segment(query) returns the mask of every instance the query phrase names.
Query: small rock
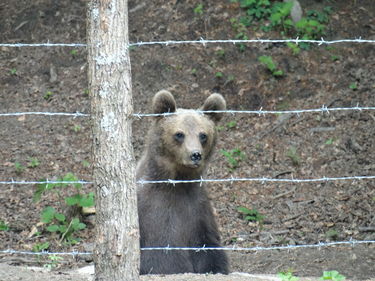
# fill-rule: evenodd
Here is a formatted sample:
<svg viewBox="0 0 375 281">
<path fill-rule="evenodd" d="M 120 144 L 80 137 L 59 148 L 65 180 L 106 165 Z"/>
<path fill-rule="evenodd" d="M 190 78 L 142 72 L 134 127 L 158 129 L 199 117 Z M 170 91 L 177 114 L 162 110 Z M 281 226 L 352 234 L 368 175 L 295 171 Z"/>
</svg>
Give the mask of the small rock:
<svg viewBox="0 0 375 281">
<path fill-rule="evenodd" d="M 49 82 L 53 83 L 57 81 L 57 74 L 56 69 L 54 65 L 51 65 L 50 68 L 50 77 Z"/>
<path fill-rule="evenodd" d="M 298 0 L 284 0 L 284 2 L 293 2 L 293 6 L 291 12 L 291 17 L 294 23 L 295 23 L 301 20 L 303 13 L 301 6 Z"/>
</svg>

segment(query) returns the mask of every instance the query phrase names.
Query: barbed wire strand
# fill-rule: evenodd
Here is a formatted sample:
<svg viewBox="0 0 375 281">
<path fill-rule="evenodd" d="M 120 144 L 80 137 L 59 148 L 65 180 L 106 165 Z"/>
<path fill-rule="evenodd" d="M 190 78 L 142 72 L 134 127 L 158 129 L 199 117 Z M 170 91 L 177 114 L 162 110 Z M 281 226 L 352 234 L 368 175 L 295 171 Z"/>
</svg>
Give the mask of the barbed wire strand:
<svg viewBox="0 0 375 281">
<path fill-rule="evenodd" d="M 282 250 L 290 250 L 304 248 L 319 248 L 337 246 L 353 246 L 361 244 L 375 244 L 375 240 L 364 240 L 360 241 L 351 239 L 350 241 L 323 242 L 315 244 L 295 245 L 263 247 L 258 246 L 254 247 L 239 247 L 235 246 L 231 247 L 172 247 L 169 246 L 165 247 L 149 247 L 141 248 L 142 251 L 171 251 L 175 250 L 186 251 L 215 251 L 219 250 L 226 251 L 253 251 L 257 252 L 259 251 Z M 92 255 L 92 252 L 80 252 L 76 251 L 70 252 L 51 252 L 45 251 L 39 252 L 25 251 L 21 251 L 9 249 L 5 250 L 0 250 L 0 254 L 7 254 L 30 255 L 69 255 L 73 256 L 82 255 Z"/>
<path fill-rule="evenodd" d="M 216 113 L 237 114 L 253 114 L 261 116 L 268 114 L 290 114 L 313 113 L 327 113 L 337 111 L 356 111 L 375 110 L 375 107 L 358 107 L 360 106 L 353 107 L 331 108 L 329 108 L 323 105 L 321 108 L 310 109 L 292 110 L 286 110 L 282 111 L 276 110 L 263 110 L 262 108 L 258 110 L 228 110 L 208 111 L 204 111 L 196 110 L 196 112 L 204 114 L 205 113 Z M 140 118 L 143 117 L 152 117 L 163 116 L 176 115 L 180 113 L 175 112 L 174 113 L 148 114 L 132 114 L 135 116 Z"/>
<path fill-rule="evenodd" d="M 269 182 L 277 182 L 282 183 L 280 182 L 286 183 L 284 182 L 293 183 L 301 183 L 324 182 L 332 181 L 351 180 L 356 180 L 375 179 L 375 176 L 352 176 L 350 177 L 330 177 L 332 178 L 327 177 L 311 179 L 286 179 L 264 178 L 236 178 L 230 177 L 232 178 L 216 179 L 204 179 L 204 178 L 193 180 L 174 180 L 170 179 L 166 180 L 140 180 L 136 182 L 142 185 L 144 184 L 163 183 L 175 184 L 184 183 L 195 183 L 214 182 L 218 183 L 223 182 L 231 182 L 229 183 L 244 181 L 252 181 L 264 183 Z"/>
<path fill-rule="evenodd" d="M 50 43 L 46 42 L 48 43 L 2 43 L 1 42 L 0 47 L 19 47 L 17 48 L 24 47 L 87 47 L 87 44 L 83 43 Z"/>
<path fill-rule="evenodd" d="M 163 45 L 167 46 L 170 45 L 193 44 L 200 44 L 204 45 L 209 44 L 227 44 L 225 43 L 234 44 L 261 43 L 261 44 L 268 43 L 294 43 L 298 45 L 300 43 L 308 43 L 320 45 L 326 45 L 342 43 L 375 43 L 375 40 L 357 38 L 355 39 L 326 40 L 323 37 L 319 40 L 314 40 L 300 39 L 298 37 L 294 39 L 255 39 L 241 40 L 237 39 L 209 40 L 202 38 L 199 40 L 177 40 L 155 41 L 141 42 L 129 43 L 127 47 L 132 47 L 150 45 Z M 0 47 L 64 47 L 87 47 L 87 44 L 83 43 L 52 43 L 46 42 L 48 43 L 0 43 Z"/>
<path fill-rule="evenodd" d="M 358 111 L 375 110 L 375 107 L 358 107 L 360 106 L 353 107 L 329 108 L 323 105 L 321 108 L 310 109 L 292 110 L 287 110 L 283 111 L 277 110 L 263 110 L 262 108 L 258 110 L 232 110 L 210 111 L 201 111 L 197 110 L 196 112 L 204 114 L 205 113 L 215 113 L 238 114 L 255 114 L 260 116 L 268 114 L 290 114 L 313 113 L 326 113 L 338 111 Z M 35 115 L 58 116 L 84 117 L 90 117 L 90 114 L 83 113 L 79 112 L 74 113 L 52 112 L 16 112 L 12 113 L 0 113 L 0 117 L 20 116 L 27 115 Z M 139 118 L 144 117 L 151 117 L 164 116 L 175 115 L 179 113 L 168 113 L 154 114 L 152 113 L 148 114 L 136 113 L 132 115 Z"/>
<path fill-rule="evenodd" d="M 314 40 L 300 39 L 298 37 L 294 39 L 255 39 L 241 40 L 237 39 L 233 40 L 234 39 L 212 40 L 207 40 L 201 37 L 200 40 L 178 40 L 158 41 L 142 42 L 130 43 L 129 46 L 132 47 L 136 46 L 153 45 L 164 45 L 169 46 L 167 45 L 190 44 L 201 44 L 203 45 L 215 43 L 226 43 L 235 44 L 258 43 L 262 43 L 260 44 L 269 43 L 294 43 L 298 45 L 300 43 L 309 43 L 321 45 L 325 44 L 330 45 L 328 44 L 347 43 L 375 43 L 375 40 L 370 40 L 358 38 L 359 39 L 352 39 L 330 40 L 325 40 L 323 37 L 319 40 Z"/>
<path fill-rule="evenodd" d="M 29 115 L 36 115 L 55 116 L 70 116 L 75 118 L 78 117 L 86 117 L 90 116 L 90 114 L 80 113 L 81 112 L 72 113 L 54 112 L 16 112 L 14 113 L 0 113 L 0 117 L 18 116 Z"/>
<path fill-rule="evenodd" d="M 195 183 L 216 182 L 216 183 L 231 182 L 229 183 L 244 181 L 252 181 L 264 183 L 268 182 L 289 183 L 308 183 L 319 182 L 340 181 L 353 180 L 351 181 L 360 180 L 370 180 L 375 179 L 375 176 L 351 176 L 347 177 L 329 177 L 306 179 L 285 179 L 265 178 L 267 177 L 259 178 L 238 178 L 230 177 L 232 178 L 214 179 L 206 179 L 202 178 L 193 180 L 174 180 L 170 179 L 162 180 L 138 180 L 137 183 L 142 185 L 147 184 L 159 184 L 166 183 L 175 185 L 181 183 Z M 9 184 L 16 185 L 39 184 L 93 184 L 93 182 L 87 181 L 52 181 L 48 180 L 42 181 L 16 181 L 13 180 L 9 181 L 0 181 L 0 184 L 6 185 Z"/>
</svg>

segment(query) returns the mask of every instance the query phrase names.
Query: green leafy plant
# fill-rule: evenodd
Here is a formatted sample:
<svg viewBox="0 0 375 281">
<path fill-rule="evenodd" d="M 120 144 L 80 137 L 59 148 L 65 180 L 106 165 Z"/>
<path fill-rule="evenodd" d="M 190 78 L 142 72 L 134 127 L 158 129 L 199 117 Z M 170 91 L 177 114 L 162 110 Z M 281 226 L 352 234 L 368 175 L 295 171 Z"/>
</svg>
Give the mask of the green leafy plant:
<svg viewBox="0 0 375 281">
<path fill-rule="evenodd" d="M 339 61 L 341 59 L 340 56 L 336 55 L 331 55 L 330 59 L 332 60 L 330 61 L 336 62 L 334 61 Z"/>
<path fill-rule="evenodd" d="M 67 197 L 65 197 L 65 203 L 69 206 L 73 206 L 75 205 L 81 207 L 90 207 L 94 206 L 94 194 L 95 193 L 91 192 L 87 194 L 80 194 L 78 193 L 73 196 Z"/>
<path fill-rule="evenodd" d="M 245 159 L 245 155 L 240 149 L 236 148 L 228 151 L 226 150 L 220 150 L 220 151 L 226 158 L 228 162 L 229 166 L 229 170 L 232 171 L 238 167 L 239 166 L 239 162 L 243 161 Z"/>
<path fill-rule="evenodd" d="M 246 34 L 246 28 L 251 26 L 256 22 L 261 22 L 260 30 L 267 31 L 276 30 L 280 31 L 282 35 L 288 34 L 288 36 L 297 37 L 307 40 L 317 39 L 321 37 L 325 34 L 325 24 L 329 23 L 329 18 L 332 13 L 332 8 L 327 6 L 321 11 L 313 10 L 307 12 L 307 16 L 302 18 L 296 23 L 294 23 L 290 16 L 293 5 L 293 1 L 288 1 L 284 2 L 280 1 L 258 0 L 239 0 L 233 2 L 239 2 L 242 9 L 245 10 L 245 15 L 240 17 L 239 20 L 231 20 L 232 24 L 236 23 L 238 29 L 239 24 L 245 28 L 238 32 L 239 39 L 244 34 Z M 304 42 L 300 42 L 298 47 L 305 49 L 309 49 L 310 45 Z M 295 46 L 292 50 L 297 53 L 299 51 Z"/>
<path fill-rule="evenodd" d="M 235 76 L 231 74 L 229 75 L 228 76 L 225 83 L 226 83 L 226 84 L 234 81 L 235 80 Z"/>
<path fill-rule="evenodd" d="M 293 164 L 293 165 L 298 166 L 300 163 L 300 158 L 297 152 L 297 149 L 293 146 L 289 148 L 286 154 L 287 157 L 290 158 Z"/>
<path fill-rule="evenodd" d="M 332 7 L 328 6 L 327 6 L 321 11 L 313 10 L 307 11 L 307 18 L 316 20 L 321 23 L 328 23 L 329 21 L 329 17 L 332 13 L 333 12 Z"/>
<path fill-rule="evenodd" d="M 29 161 L 27 166 L 30 168 L 35 168 L 39 166 L 40 164 L 39 160 L 37 158 L 31 157 L 30 156 Z"/>
<path fill-rule="evenodd" d="M 215 53 L 218 57 L 222 58 L 225 57 L 225 50 L 223 49 L 218 49 Z"/>
<path fill-rule="evenodd" d="M 193 9 L 195 15 L 202 15 L 203 13 L 203 4 L 201 3 L 197 5 L 194 9 L 194 11 Z"/>
<path fill-rule="evenodd" d="M 325 143 L 326 145 L 330 145 L 333 144 L 334 140 L 335 142 L 334 138 L 329 138 Z"/>
<path fill-rule="evenodd" d="M 51 270 L 58 267 L 58 266 L 63 259 L 63 258 L 54 254 L 52 255 L 48 255 L 49 262 L 44 265 L 44 267 L 50 270 Z"/>
<path fill-rule="evenodd" d="M 243 217 L 246 221 L 257 222 L 261 224 L 263 224 L 264 218 L 266 218 L 255 209 L 249 209 L 245 207 L 241 206 L 237 208 L 238 211 L 243 214 Z"/>
<path fill-rule="evenodd" d="M 61 188 L 67 188 L 74 187 L 76 192 L 73 196 L 69 196 L 64 198 L 65 203 L 69 206 L 75 205 L 79 207 L 90 207 L 94 206 L 94 193 L 92 192 L 85 194 L 81 194 L 82 184 L 76 183 L 78 179 L 75 175 L 71 173 L 67 173 L 64 177 L 58 179 L 55 181 L 60 181 L 65 183 L 41 183 L 37 185 L 37 189 L 34 193 L 33 201 L 36 202 L 40 200 L 42 195 L 46 192 L 51 191 L 57 193 L 60 198 L 62 198 L 60 192 Z M 41 180 L 41 182 L 45 182 L 45 180 Z"/>
<path fill-rule="evenodd" d="M 272 7 L 271 10 L 271 14 L 269 18 L 270 22 L 269 28 L 277 28 L 279 25 L 284 32 L 291 30 L 293 27 L 293 22 L 289 16 L 292 8 L 293 6 L 293 2 L 275 2 Z"/>
<path fill-rule="evenodd" d="M 222 78 L 224 76 L 222 72 L 218 71 L 220 72 L 216 72 L 215 75 L 216 78 Z"/>
<path fill-rule="evenodd" d="M 235 39 L 242 40 L 247 40 L 249 39 L 246 33 L 247 33 L 247 29 L 245 24 L 241 22 L 238 22 L 238 20 L 234 18 L 231 18 L 230 21 L 235 32 L 236 32 Z M 246 47 L 246 45 L 241 43 L 237 44 L 236 44 L 241 52 L 245 51 Z"/>
<path fill-rule="evenodd" d="M 354 91 L 358 89 L 358 85 L 357 82 L 352 82 L 349 86 L 349 88 L 353 90 Z"/>
<path fill-rule="evenodd" d="M 82 128 L 80 125 L 76 124 L 75 123 L 72 127 L 72 131 L 74 131 L 76 133 L 80 132 Z"/>
<path fill-rule="evenodd" d="M 347 278 L 343 275 L 339 274 L 339 272 L 337 271 L 324 271 L 322 277 L 321 275 L 320 280 L 326 280 L 341 281 L 346 279 Z"/>
<path fill-rule="evenodd" d="M 77 183 L 78 179 L 73 173 L 68 173 L 63 177 L 57 180 L 65 183 L 44 183 L 45 180 L 42 180 L 43 183 L 38 184 L 35 193 L 34 191 L 33 201 L 35 202 L 39 201 L 44 193 L 49 192 L 53 192 L 57 194 L 61 201 L 65 203 L 68 206 L 75 206 L 79 208 L 84 207 L 90 207 L 94 206 L 95 200 L 93 191 L 87 194 L 81 193 L 82 185 L 83 184 Z M 69 219 L 61 212 L 58 211 L 51 206 L 47 206 L 41 213 L 41 220 L 46 226 L 46 230 L 49 232 L 58 234 L 60 238 L 60 243 L 63 241 L 70 244 L 75 244 L 80 240 L 75 237 L 75 233 L 85 228 L 87 226 L 76 217 Z M 74 188 L 74 195 L 63 197 L 60 190 L 68 188 L 70 189 Z"/>
<path fill-rule="evenodd" d="M 0 220 L 0 231 L 8 231 L 9 229 L 9 225 L 5 222 L 6 221 Z"/>
<path fill-rule="evenodd" d="M 272 73 L 273 76 L 278 77 L 283 75 L 284 74 L 282 70 L 278 69 L 276 64 L 273 60 L 272 57 L 268 56 L 261 56 L 257 58 L 262 64 L 266 66 L 268 70 Z"/>
<path fill-rule="evenodd" d="M 229 129 L 235 128 L 237 124 L 237 122 L 235 121 L 231 121 L 227 123 L 226 122 L 226 127 Z"/>
<path fill-rule="evenodd" d="M 260 20 L 267 17 L 271 14 L 271 4 L 269 0 L 239 0 L 240 6 L 241 8 L 246 9 L 246 17 L 243 18 L 242 21 L 251 23 L 254 20 Z"/>
<path fill-rule="evenodd" d="M 41 252 L 47 250 L 49 248 L 50 244 L 49 242 L 46 242 L 42 243 L 37 243 L 33 245 L 32 250 L 34 252 Z"/>
<path fill-rule="evenodd" d="M 87 160 L 83 160 L 82 163 L 83 167 L 87 168 L 88 166 L 89 168 L 90 164 Z"/>
<path fill-rule="evenodd" d="M 53 92 L 52 91 L 48 91 L 44 94 L 43 98 L 46 100 L 50 100 L 52 98 L 53 94 Z"/>
<path fill-rule="evenodd" d="M 190 72 L 193 76 L 196 76 L 197 72 L 197 69 L 196 68 L 192 68 Z"/>
<path fill-rule="evenodd" d="M 295 281 L 299 280 L 299 278 L 293 275 L 293 271 L 292 270 L 288 270 L 286 271 L 280 272 L 276 275 L 283 281 Z"/>
<path fill-rule="evenodd" d="M 70 54 L 74 57 L 78 54 L 78 50 L 76 49 L 74 49 L 70 51 Z"/>
<path fill-rule="evenodd" d="M 334 229 L 331 229 L 327 231 L 325 235 L 326 235 L 326 237 L 332 240 L 337 240 L 339 236 L 339 232 L 338 231 Z"/>
<path fill-rule="evenodd" d="M 25 168 L 21 163 L 17 162 L 15 162 L 14 165 L 15 170 L 16 174 L 21 174 L 25 169 Z"/>
<path fill-rule="evenodd" d="M 299 46 L 297 44 L 289 42 L 287 42 L 287 46 L 292 50 L 292 54 L 294 55 L 298 55 L 299 54 L 301 50 Z"/>
<path fill-rule="evenodd" d="M 301 37 L 301 39 L 307 39 L 305 40 L 311 39 L 315 39 L 325 34 L 325 25 L 322 24 L 318 21 L 313 19 L 303 18 L 295 24 L 295 29 L 297 33 L 297 35 Z"/>
<path fill-rule="evenodd" d="M 13 68 L 9 71 L 11 75 L 16 75 L 17 73 L 17 69 Z"/>
<path fill-rule="evenodd" d="M 46 230 L 53 233 L 58 233 L 60 237 L 60 242 L 65 241 L 70 244 L 75 244 L 79 242 L 79 238 L 74 237 L 73 235 L 75 232 L 86 228 L 86 225 L 77 218 L 73 218 L 68 221 L 65 215 L 55 210 L 55 208 L 48 206 L 42 211 L 41 216 L 41 221 L 47 225 Z"/>
</svg>

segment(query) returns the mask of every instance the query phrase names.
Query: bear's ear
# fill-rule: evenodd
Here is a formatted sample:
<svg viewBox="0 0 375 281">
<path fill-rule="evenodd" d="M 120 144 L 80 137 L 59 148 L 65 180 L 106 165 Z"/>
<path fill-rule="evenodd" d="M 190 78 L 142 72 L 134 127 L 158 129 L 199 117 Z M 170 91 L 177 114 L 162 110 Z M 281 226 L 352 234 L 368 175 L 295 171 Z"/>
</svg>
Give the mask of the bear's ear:
<svg viewBox="0 0 375 281">
<path fill-rule="evenodd" d="M 226 102 L 222 95 L 215 93 L 208 97 L 204 103 L 203 107 L 201 109 L 204 111 L 221 111 L 226 110 Z M 209 118 L 215 122 L 217 122 L 222 118 L 223 114 L 224 113 L 217 113 L 213 112 L 211 113 L 205 113 Z"/>
<path fill-rule="evenodd" d="M 160 90 L 154 97 L 152 103 L 153 113 L 158 114 L 168 113 L 172 113 L 176 111 L 176 104 L 173 96 L 170 92 L 165 90 Z"/>
</svg>

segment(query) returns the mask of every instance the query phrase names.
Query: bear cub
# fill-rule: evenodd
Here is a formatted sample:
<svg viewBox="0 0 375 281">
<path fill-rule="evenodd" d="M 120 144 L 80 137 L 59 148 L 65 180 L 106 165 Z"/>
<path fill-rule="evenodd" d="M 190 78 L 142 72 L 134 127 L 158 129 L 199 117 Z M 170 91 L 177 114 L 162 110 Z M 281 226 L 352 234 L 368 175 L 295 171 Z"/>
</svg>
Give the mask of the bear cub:
<svg viewBox="0 0 375 281">
<path fill-rule="evenodd" d="M 155 95 L 152 103 L 153 113 L 159 114 L 166 113 L 177 113 L 170 115 L 154 117 L 149 133 L 145 151 L 137 166 L 136 173 L 137 180 L 193 180 L 200 179 L 208 164 L 216 141 L 216 134 L 215 125 L 221 118 L 223 114 L 213 112 L 226 109 L 226 102 L 220 94 L 213 94 L 207 98 L 200 110 L 212 112 L 203 114 L 194 110 L 178 109 L 174 98 L 170 92 L 163 90 Z M 138 187 L 137 191 L 141 247 L 220 247 L 220 239 L 218 229 L 206 191 L 200 183 L 144 183 Z M 146 250 L 141 252 L 141 259 L 140 274 L 173 274 L 190 272 L 195 273 L 218 273 L 229 274 L 227 255 L 221 250 L 194 251 L 190 250 Z"/>
</svg>

